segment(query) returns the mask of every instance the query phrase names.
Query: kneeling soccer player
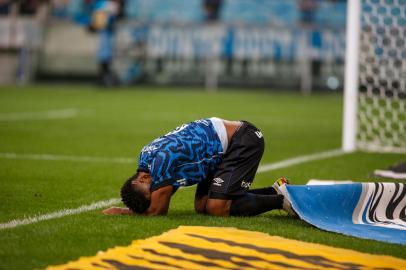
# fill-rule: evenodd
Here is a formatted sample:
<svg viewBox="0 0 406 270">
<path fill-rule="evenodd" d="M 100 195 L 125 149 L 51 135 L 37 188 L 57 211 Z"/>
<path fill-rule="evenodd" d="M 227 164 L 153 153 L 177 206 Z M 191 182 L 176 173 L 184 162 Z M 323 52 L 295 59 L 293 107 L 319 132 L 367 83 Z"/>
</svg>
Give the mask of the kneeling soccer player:
<svg viewBox="0 0 406 270">
<path fill-rule="evenodd" d="M 144 147 L 140 153 L 137 172 L 124 183 L 121 190 L 122 201 L 128 208 L 113 207 L 102 211 L 106 214 L 132 214 L 161 215 L 167 213 L 171 197 L 179 187 L 197 184 L 195 199 L 195 212 L 218 216 L 254 216 L 275 209 L 283 209 L 294 215 L 294 213 L 286 197 L 285 178 L 278 179 L 272 187 L 257 189 L 249 189 L 253 181 L 260 161 L 264 151 L 264 139 L 262 133 L 251 123 L 244 121 L 229 121 L 213 117 L 208 119 L 201 119 L 183 125 L 163 136 L 156 139 Z"/>
</svg>

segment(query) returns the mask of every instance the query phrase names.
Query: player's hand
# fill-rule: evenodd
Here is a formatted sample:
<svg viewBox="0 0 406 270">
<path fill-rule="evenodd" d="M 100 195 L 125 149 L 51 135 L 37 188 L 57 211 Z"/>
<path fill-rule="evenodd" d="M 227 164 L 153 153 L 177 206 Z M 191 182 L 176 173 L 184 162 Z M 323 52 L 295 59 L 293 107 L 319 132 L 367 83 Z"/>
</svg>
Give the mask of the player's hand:
<svg viewBox="0 0 406 270">
<path fill-rule="evenodd" d="M 105 215 L 132 215 L 134 214 L 131 210 L 127 208 L 117 207 L 111 207 L 102 211 Z"/>
</svg>

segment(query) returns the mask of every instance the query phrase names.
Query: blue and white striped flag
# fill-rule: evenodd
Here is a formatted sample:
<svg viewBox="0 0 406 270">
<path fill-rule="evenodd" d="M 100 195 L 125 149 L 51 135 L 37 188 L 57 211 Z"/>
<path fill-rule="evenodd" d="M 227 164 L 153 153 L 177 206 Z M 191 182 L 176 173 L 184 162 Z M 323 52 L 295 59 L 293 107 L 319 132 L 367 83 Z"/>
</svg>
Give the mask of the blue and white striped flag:
<svg viewBox="0 0 406 270">
<path fill-rule="evenodd" d="M 352 184 L 299 186 L 293 185 L 287 185 L 288 195 L 294 209 L 301 218 L 311 224 L 321 229 L 367 239 L 371 239 L 381 241 L 406 245 L 406 188 L 404 184 L 400 183 L 354 183 Z"/>
</svg>

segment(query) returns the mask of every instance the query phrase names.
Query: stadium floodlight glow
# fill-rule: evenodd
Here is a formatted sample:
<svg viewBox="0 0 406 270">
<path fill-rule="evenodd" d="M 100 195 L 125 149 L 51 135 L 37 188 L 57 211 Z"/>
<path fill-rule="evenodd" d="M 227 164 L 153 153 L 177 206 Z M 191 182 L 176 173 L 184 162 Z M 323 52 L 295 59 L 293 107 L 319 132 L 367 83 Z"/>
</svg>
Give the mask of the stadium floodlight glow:
<svg viewBox="0 0 406 270">
<path fill-rule="evenodd" d="M 349 0 L 347 8 L 346 58 L 343 121 L 342 149 L 347 152 L 357 149 L 369 151 L 405 153 L 406 149 L 406 34 L 406 0 L 379 1 L 375 0 Z"/>
</svg>

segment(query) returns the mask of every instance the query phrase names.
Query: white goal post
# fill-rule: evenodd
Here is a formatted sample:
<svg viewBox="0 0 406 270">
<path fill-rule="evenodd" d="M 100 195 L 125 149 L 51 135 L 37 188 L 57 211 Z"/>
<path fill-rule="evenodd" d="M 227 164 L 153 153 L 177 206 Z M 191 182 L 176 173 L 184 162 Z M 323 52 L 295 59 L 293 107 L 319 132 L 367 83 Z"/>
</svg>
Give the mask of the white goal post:
<svg viewBox="0 0 406 270">
<path fill-rule="evenodd" d="M 357 149 L 370 151 L 406 153 L 406 19 L 406 0 L 348 0 L 347 12 L 346 43 L 346 54 L 344 96 L 342 147 L 344 151 L 349 152 Z"/>
</svg>

